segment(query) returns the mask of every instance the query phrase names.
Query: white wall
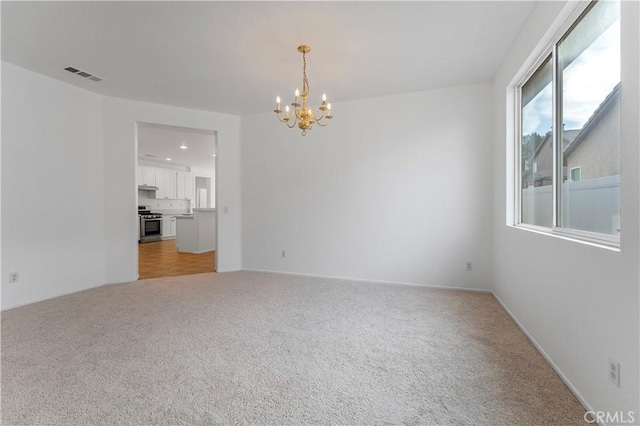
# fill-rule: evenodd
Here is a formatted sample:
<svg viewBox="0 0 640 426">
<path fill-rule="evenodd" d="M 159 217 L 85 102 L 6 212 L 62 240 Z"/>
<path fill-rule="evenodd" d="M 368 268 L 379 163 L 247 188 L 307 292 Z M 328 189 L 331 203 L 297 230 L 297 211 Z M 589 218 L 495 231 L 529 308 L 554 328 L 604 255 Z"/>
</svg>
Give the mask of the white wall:
<svg viewBox="0 0 640 426">
<path fill-rule="evenodd" d="M 513 199 L 512 168 L 513 149 L 509 142 L 512 134 L 508 126 L 512 112 L 506 105 L 507 87 L 555 20 L 562 21 L 568 10 L 562 2 L 541 2 L 536 8 L 511 49 L 497 75 L 494 86 L 494 213 L 494 292 L 515 317 L 585 404 L 591 409 L 612 412 L 634 410 L 636 423 L 640 420 L 639 363 L 639 285 L 640 281 L 639 220 L 639 126 L 638 41 L 639 14 L 637 2 L 622 2 L 622 84 L 621 149 L 622 153 L 621 178 L 622 221 L 621 252 L 614 251 L 526 231 L 505 225 L 509 222 Z M 615 357 L 621 363 L 621 388 L 608 381 L 608 357 Z"/>
<path fill-rule="evenodd" d="M 9 307 L 44 299 L 106 283 L 104 239 L 102 227 L 104 216 L 102 110 L 101 96 L 3 62 L 2 67 L 2 229 L 2 308 Z M 8 284 L 8 272 L 20 272 L 19 284 Z"/>
<path fill-rule="evenodd" d="M 392 96 L 338 104 L 334 106 L 335 118 L 327 128 L 315 128 L 304 138 L 298 129 L 286 129 L 271 113 L 242 118 L 243 241 L 243 268 L 467 288 L 488 288 L 490 273 L 492 189 L 491 142 L 491 85 L 475 85 Z M 473 261 L 474 271 L 465 272 L 466 261 Z M 287 258 L 280 257 L 282 249 L 287 250 Z"/>
<path fill-rule="evenodd" d="M 104 97 L 3 62 L 2 67 L 2 249 L 2 309 L 109 283 L 137 280 L 136 204 L 136 121 L 140 121 L 214 130 L 218 131 L 219 183 L 220 205 L 228 207 L 228 214 L 219 214 L 218 271 L 237 270 L 241 267 L 240 214 L 240 122 L 239 117 Z M 20 272 L 20 284 L 8 285 L 8 272 Z"/>
</svg>

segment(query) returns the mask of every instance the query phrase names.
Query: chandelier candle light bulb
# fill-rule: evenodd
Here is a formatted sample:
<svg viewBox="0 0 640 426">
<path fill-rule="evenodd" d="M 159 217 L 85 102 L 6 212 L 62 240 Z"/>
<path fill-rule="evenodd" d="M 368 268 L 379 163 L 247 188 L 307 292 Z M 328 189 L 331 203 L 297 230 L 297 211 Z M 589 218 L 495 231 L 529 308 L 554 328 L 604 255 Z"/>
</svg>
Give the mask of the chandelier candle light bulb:
<svg viewBox="0 0 640 426">
<path fill-rule="evenodd" d="M 326 102 L 327 98 L 325 93 L 322 94 L 322 101 L 319 109 L 321 113 L 319 118 L 312 108 L 307 108 L 307 101 L 310 89 L 306 73 L 306 54 L 310 52 L 310 47 L 306 45 L 300 45 L 297 50 L 303 55 L 303 88 L 301 93 L 299 89 L 295 89 L 295 97 L 294 102 L 290 104 L 294 108 L 293 113 L 290 117 L 290 109 L 288 104 L 285 108 L 285 116 L 281 118 L 281 100 L 279 96 L 276 97 L 276 108 L 274 111 L 279 121 L 284 122 L 290 129 L 297 125 L 302 131 L 302 136 L 306 135 L 307 131 L 312 129 L 313 124 L 317 124 L 322 127 L 326 126 L 333 117 L 330 112 L 332 106 Z M 299 97 L 302 97 L 302 104 L 299 103 Z"/>
</svg>

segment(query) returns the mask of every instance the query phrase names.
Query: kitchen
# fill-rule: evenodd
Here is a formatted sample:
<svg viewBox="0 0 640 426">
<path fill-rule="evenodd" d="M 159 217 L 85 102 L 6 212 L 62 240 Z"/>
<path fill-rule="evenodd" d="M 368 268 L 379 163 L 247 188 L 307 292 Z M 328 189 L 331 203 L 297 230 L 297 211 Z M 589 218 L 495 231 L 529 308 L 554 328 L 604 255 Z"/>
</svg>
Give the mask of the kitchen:
<svg viewBox="0 0 640 426">
<path fill-rule="evenodd" d="M 216 229 L 215 190 L 216 140 L 215 132 L 203 130 L 138 122 L 137 200 L 138 210 L 138 265 L 139 279 L 154 278 L 215 271 Z"/>
</svg>

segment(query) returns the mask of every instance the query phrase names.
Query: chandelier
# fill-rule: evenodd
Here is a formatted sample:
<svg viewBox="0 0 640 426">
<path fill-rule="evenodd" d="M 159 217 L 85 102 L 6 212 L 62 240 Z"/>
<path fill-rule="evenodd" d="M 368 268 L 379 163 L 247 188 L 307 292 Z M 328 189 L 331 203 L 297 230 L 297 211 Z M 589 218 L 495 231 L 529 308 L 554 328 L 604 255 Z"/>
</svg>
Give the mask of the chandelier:
<svg viewBox="0 0 640 426">
<path fill-rule="evenodd" d="M 331 104 L 326 102 L 326 94 L 322 94 L 322 102 L 319 108 L 320 118 L 312 108 L 307 108 L 307 101 L 309 93 L 309 85 L 306 74 L 306 54 L 310 52 L 311 48 L 306 45 L 301 45 L 296 49 L 303 55 L 303 85 L 302 94 L 297 88 L 295 91 L 295 101 L 290 105 L 294 108 L 292 113 L 288 104 L 285 106 L 284 117 L 281 117 L 282 112 L 281 107 L 281 101 L 279 96 L 276 97 L 276 108 L 274 111 L 279 121 L 285 123 L 289 128 L 293 128 L 297 124 L 302 131 L 302 135 L 305 136 L 308 130 L 312 129 L 313 124 L 317 124 L 322 127 L 326 126 L 333 117 L 331 114 Z M 301 97 L 301 104 L 298 102 Z"/>
</svg>

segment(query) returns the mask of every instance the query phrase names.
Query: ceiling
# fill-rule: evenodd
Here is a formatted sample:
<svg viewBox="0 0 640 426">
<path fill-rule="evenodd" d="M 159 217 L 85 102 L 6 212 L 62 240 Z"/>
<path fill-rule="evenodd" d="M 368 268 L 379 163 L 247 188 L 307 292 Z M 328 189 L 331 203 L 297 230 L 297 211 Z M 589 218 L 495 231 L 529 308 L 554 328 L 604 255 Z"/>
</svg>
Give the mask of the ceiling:
<svg viewBox="0 0 640 426">
<path fill-rule="evenodd" d="M 299 44 L 310 44 L 307 71 L 313 100 L 318 101 L 325 91 L 337 114 L 339 102 L 406 92 L 491 81 L 501 61 L 535 3 L 526 1 L 328 2 L 224 2 L 118 1 L 108 2 L 80 1 L 60 2 L 2 1 L 2 60 L 104 95 L 237 115 L 246 115 L 273 111 L 276 94 L 289 103 L 295 88 L 301 85 L 302 56 L 295 50 Z M 94 82 L 65 71 L 70 65 L 105 80 Z"/>
<path fill-rule="evenodd" d="M 213 170 L 215 167 L 216 137 L 213 132 L 204 130 L 154 124 L 138 123 L 138 158 L 151 161 L 182 166 L 192 168 L 199 168 Z M 179 148 L 183 143 L 186 149 Z"/>
</svg>

